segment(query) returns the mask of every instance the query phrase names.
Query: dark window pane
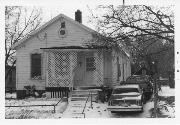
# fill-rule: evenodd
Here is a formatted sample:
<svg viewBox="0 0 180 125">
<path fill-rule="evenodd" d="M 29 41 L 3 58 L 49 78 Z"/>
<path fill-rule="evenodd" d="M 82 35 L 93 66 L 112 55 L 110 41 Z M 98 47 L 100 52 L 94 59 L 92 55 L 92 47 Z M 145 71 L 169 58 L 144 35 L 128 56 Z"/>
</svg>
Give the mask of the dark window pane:
<svg viewBox="0 0 180 125">
<path fill-rule="evenodd" d="M 60 33 L 60 35 L 65 35 L 65 30 L 61 30 Z"/>
<path fill-rule="evenodd" d="M 61 28 L 65 28 L 65 22 L 62 22 L 61 24 Z"/>
<path fill-rule="evenodd" d="M 31 57 L 31 77 L 33 78 L 42 76 L 41 75 L 41 54 L 32 54 Z"/>
<path fill-rule="evenodd" d="M 86 58 L 86 70 L 89 71 L 94 71 L 96 69 L 95 66 L 95 61 L 94 57 L 88 57 L 90 58 Z"/>
</svg>

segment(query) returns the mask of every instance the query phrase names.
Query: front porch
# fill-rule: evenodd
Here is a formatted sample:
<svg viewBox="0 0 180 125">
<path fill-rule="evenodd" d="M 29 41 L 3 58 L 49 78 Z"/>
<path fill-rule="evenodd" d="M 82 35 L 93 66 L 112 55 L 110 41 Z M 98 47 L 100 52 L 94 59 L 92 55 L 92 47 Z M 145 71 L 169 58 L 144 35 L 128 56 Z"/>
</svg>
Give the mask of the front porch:
<svg viewBox="0 0 180 125">
<path fill-rule="evenodd" d="M 59 90 L 63 88 L 69 91 L 73 89 L 77 89 L 81 87 L 87 87 L 91 88 L 96 87 L 100 87 L 104 84 L 104 80 L 108 79 L 104 77 L 104 49 L 92 49 L 82 48 L 74 49 L 65 48 L 67 49 L 60 47 L 62 48 L 45 48 L 43 49 L 45 53 L 46 61 L 46 67 L 45 65 L 46 73 L 46 91 L 56 91 L 57 94 L 52 93 L 55 95 L 60 95 Z M 51 93 L 50 97 L 53 97 Z"/>
</svg>

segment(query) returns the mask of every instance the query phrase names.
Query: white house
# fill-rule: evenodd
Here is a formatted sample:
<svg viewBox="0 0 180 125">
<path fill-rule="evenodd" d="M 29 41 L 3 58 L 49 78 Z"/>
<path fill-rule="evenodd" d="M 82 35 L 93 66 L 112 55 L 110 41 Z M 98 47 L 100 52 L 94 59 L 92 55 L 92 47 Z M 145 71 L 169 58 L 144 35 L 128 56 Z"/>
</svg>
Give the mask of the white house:
<svg viewBox="0 0 180 125">
<path fill-rule="evenodd" d="M 110 86 L 118 84 L 122 81 L 126 79 L 131 73 L 130 61 L 130 57 L 128 53 L 123 49 L 119 46 L 113 47 L 99 46 L 95 47 L 91 47 L 89 40 L 92 43 L 95 38 L 93 34 L 98 34 L 97 32 L 89 28 L 82 24 L 81 12 L 78 9 L 75 13 L 75 20 L 72 19 L 62 14 L 59 15 L 54 18 L 29 35 L 25 37 L 20 41 L 12 46 L 13 49 L 16 50 L 16 82 L 17 96 L 20 97 L 24 95 L 25 91 L 25 86 L 35 86 L 36 91 L 49 91 L 54 90 L 59 91 L 63 89 L 75 88 L 80 86 L 99 87 L 103 85 L 106 86 Z"/>
</svg>

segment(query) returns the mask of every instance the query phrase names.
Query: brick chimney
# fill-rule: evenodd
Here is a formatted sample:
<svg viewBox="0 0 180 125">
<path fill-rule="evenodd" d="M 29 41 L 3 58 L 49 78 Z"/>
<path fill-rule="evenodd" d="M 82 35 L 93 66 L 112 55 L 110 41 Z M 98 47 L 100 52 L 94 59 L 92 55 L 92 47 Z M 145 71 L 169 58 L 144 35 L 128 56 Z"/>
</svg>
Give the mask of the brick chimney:
<svg viewBox="0 0 180 125">
<path fill-rule="evenodd" d="M 75 13 L 75 21 L 80 22 L 78 23 L 82 23 L 82 12 L 79 10 L 78 9 Z"/>
</svg>

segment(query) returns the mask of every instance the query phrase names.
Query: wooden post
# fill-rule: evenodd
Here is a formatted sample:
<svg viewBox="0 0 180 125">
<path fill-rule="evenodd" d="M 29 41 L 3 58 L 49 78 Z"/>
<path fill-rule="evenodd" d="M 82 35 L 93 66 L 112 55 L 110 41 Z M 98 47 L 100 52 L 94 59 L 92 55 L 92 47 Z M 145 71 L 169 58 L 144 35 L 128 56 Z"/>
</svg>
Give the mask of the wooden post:
<svg viewBox="0 0 180 125">
<path fill-rule="evenodd" d="M 56 113 L 55 108 L 55 104 L 54 107 L 54 113 Z"/>
<path fill-rule="evenodd" d="M 157 97 L 158 93 L 157 84 L 157 80 L 158 79 L 154 78 L 154 112 L 153 110 L 154 114 L 153 114 L 156 119 L 157 116 Z"/>
<path fill-rule="evenodd" d="M 92 90 L 91 92 L 91 109 L 92 107 Z"/>
</svg>

